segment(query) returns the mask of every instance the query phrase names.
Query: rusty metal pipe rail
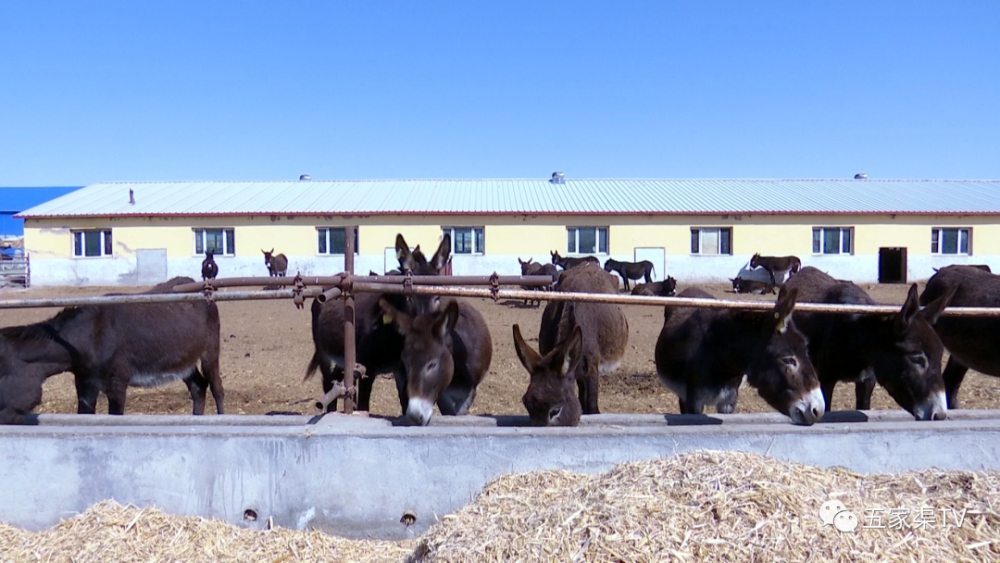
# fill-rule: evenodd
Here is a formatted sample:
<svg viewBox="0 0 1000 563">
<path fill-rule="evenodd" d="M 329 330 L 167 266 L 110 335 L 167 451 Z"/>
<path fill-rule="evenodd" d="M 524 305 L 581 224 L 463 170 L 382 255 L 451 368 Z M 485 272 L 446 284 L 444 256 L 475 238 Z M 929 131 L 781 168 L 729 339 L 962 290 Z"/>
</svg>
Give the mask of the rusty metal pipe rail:
<svg viewBox="0 0 1000 563">
<path fill-rule="evenodd" d="M 619 304 L 626 305 L 687 307 L 770 311 L 775 307 L 773 302 L 649 296 L 638 296 L 622 294 L 608 294 L 565 292 L 513 290 L 501 289 L 497 292 L 497 298 L 516 300 L 530 299 L 546 301 L 564 301 Z M 795 306 L 795 311 L 846 314 L 896 314 L 901 310 L 899 305 L 839 305 L 798 302 Z M 408 292 L 418 295 L 447 295 L 463 297 L 494 298 L 491 289 L 422 286 L 410 288 Z M 1000 316 L 1000 308 L 955 307 L 945 309 L 943 314 L 950 316 Z M 354 292 L 403 293 L 408 291 L 396 285 L 371 283 L 354 283 Z"/>
<path fill-rule="evenodd" d="M 101 305 L 147 303 L 191 302 L 204 300 L 223 301 L 286 299 L 294 298 L 294 290 L 265 290 L 234 292 L 216 292 L 210 297 L 197 293 L 171 294 L 167 293 L 157 294 L 134 294 L 107 296 L 58 298 L 47 298 L 15 300 L 0 300 L 0 309 L 13 309 Z M 304 297 L 312 297 L 319 294 L 319 288 L 303 291 Z"/>
<path fill-rule="evenodd" d="M 209 282 L 213 288 L 261 286 L 295 286 L 297 277 L 251 277 L 219 278 Z M 409 278 L 413 285 L 459 286 L 468 285 L 490 285 L 494 282 L 492 276 L 413 276 Z M 497 276 L 498 285 L 535 286 L 543 286 L 553 284 L 553 279 L 549 276 L 533 275 L 529 276 Z M 304 276 L 300 278 L 304 286 L 341 287 L 347 279 L 345 273 L 332 276 Z M 390 276 L 351 276 L 351 283 L 379 283 L 402 284 L 408 277 L 403 275 L 392 275 Z M 201 292 L 205 286 L 204 281 L 185 284 L 179 284 L 172 289 L 174 293 Z"/>
</svg>

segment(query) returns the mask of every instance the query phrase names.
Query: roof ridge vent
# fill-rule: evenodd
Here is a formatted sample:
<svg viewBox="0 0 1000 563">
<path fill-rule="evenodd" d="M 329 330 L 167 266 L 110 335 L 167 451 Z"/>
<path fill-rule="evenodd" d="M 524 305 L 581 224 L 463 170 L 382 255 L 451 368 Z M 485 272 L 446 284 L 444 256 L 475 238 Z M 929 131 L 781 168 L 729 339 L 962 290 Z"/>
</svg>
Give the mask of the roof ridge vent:
<svg viewBox="0 0 1000 563">
<path fill-rule="evenodd" d="M 565 176 L 563 172 L 557 172 L 553 172 L 552 177 L 550 181 L 553 184 L 565 184 Z"/>
<path fill-rule="evenodd" d="M 856 175 L 855 173 L 854 179 L 867 179 L 867 174 L 865 173 L 857 173 Z"/>
<path fill-rule="evenodd" d="M 301 174 L 299 178 L 300 181 L 309 181 L 311 180 L 311 176 L 307 174 Z"/>
</svg>

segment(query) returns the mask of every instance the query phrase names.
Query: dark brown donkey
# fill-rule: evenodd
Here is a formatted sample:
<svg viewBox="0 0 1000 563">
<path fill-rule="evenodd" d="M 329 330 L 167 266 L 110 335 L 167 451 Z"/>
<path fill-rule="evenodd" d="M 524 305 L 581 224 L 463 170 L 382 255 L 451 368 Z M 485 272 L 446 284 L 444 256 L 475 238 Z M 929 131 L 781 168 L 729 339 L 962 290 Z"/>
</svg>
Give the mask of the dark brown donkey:
<svg viewBox="0 0 1000 563">
<path fill-rule="evenodd" d="M 214 252 L 210 250 L 205 253 L 206 257 L 202 263 L 202 271 L 203 280 L 214 279 L 217 277 L 219 270 L 217 265 L 214 260 Z"/>
<path fill-rule="evenodd" d="M 795 274 L 801 269 L 801 260 L 795 256 L 785 256 L 781 257 L 761 256 L 758 252 L 752 256 L 750 264 L 751 269 L 761 267 L 768 271 L 773 285 L 779 285 L 784 279 L 789 272 Z"/>
<path fill-rule="evenodd" d="M 575 257 L 563 257 L 556 251 L 550 251 L 551 259 L 551 263 L 567 270 L 584 263 L 592 263 L 599 266 L 600 262 L 599 259 L 593 256 Z"/>
<path fill-rule="evenodd" d="M 636 285 L 631 292 L 632 295 L 669 296 L 676 295 L 676 290 L 677 280 L 669 275 L 666 280 L 658 282 L 646 283 Z"/>
<path fill-rule="evenodd" d="M 744 378 L 770 406 L 789 417 L 795 424 L 812 425 L 823 415 L 825 405 L 816 373 L 809 359 L 806 340 L 791 318 L 796 299 L 796 290 L 783 290 L 779 293 L 773 312 L 761 312 L 681 307 L 666 307 L 664 325 L 655 347 L 655 364 L 661 382 L 678 396 L 681 414 L 701 414 L 706 405 L 714 405 L 719 413 L 731 413 L 735 409 L 739 387 Z M 710 294 L 699 288 L 688 288 L 680 293 L 679 297 L 713 299 Z"/>
<path fill-rule="evenodd" d="M 186 382 L 193 401 L 193 415 L 203 414 L 207 388 L 211 388 L 219 415 L 223 413 L 223 388 L 219 370 L 220 328 L 218 309 L 213 301 L 98 305 L 66 308 L 50 319 L 37 324 L 0 329 L 0 340 L 6 349 L 0 359 L 0 411 L 11 414 L 10 409 L 24 415 L 38 404 L 40 390 L 33 390 L 49 376 L 68 371 L 75 375 L 79 414 L 94 414 L 99 392 L 107 394 L 109 414 L 124 414 L 127 387 L 156 387 L 180 379 Z M 177 277 L 155 287 L 145 293 L 167 293 L 176 285 L 195 282 L 191 278 Z"/>
<path fill-rule="evenodd" d="M 405 418 L 410 424 L 426 426 L 431 420 L 435 402 L 444 416 L 466 415 L 474 400 L 478 386 L 488 373 L 493 351 L 491 336 L 485 321 L 476 309 L 462 299 L 446 299 L 443 310 L 412 316 L 400 310 L 383 297 L 378 304 L 404 337 L 404 345 L 401 357 L 405 373 L 405 381 L 399 388 L 401 405 L 405 400 Z"/>
<path fill-rule="evenodd" d="M 274 250 L 272 247 L 271 251 L 266 251 L 262 250 L 265 265 L 268 269 L 270 277 L 281 277 L 286 275 L 288 263 L 287 257 L 283 253 L 275 255 L 273 254 Z"/>
<path fill-rule="evenodd" d="M 1000 317 L 964 317 L 942 316 L 934 322 L 934 329 L 950 353 L 949 359 L 943 373 L 948 409 L 957 409 L 959 390 L 967 370 L 971 368 L 989 376 L 1000 377 Z M 930 278 L 920 298 L 920 304 L 926 305 L 953 294 L 948 306 L 965 307 L 1000 307 L 1000 276 L 993 274 L 979 266 L 952 265 L 941 269 Z"/>
<path fill-rule="evenodd" d="M 559 276 L 559 272 L 554 264 L 542 264 L 529 259 L 529 261 L 524 261 L 518 258 L 522 276 L 535 275 L 548 275 L 553 279 L 552 284 L 545 286 L 522 286 L 522 289 L 529 291 L 538 291 L 551 290 Z M 540 305 L 541 300 L 530 300 L 526 299 L 524 304 L 536 304 Z"/>
<path fill-rule="evenodd" d="M 775 294 L 775 285 L 769 282 L 749 279 L 745 279 L 738 277 L 730 280 L 733 284 L 733 289 L 735 293 L 752 294 L 752 293 L 763 294 Z"/>
<path fill-rule="evenodd" d="M 355 298 L 355 337 L 357 362 L 365 366 L 366 376 L 357 381 L 357 410 L 368 411 L 375 376 L 386 373 L 394 373 L 404 414 L 407 407 L 405 370 L 401 361 L 404 339 L 377 304 L 382 296 L 395 307 L 411 315 L 437 310 L 440 299 L 430 296 L 407 296 L 392 294 L 356 293 Z M 329 392 L 335 383 L 344 379 L 344 308 L 342 299 L 334 299 L 324 303 L 314 300 L 311 307 L 314 352 L 304 379 L 309 379 L 317 369 L 321 370 L 323 391 Z M 413 275 L 437 275 L 448 261 L 451 245 L 450 235 L 445 235 L 433 257 L 428 261 L 418 247 L 412 253 L 401 233 L 396 238 L 397 257 L 402 271 L 410 270 Z M 335 400 L 326 408 L 329 413 L 337 410 L 337 404 Z"/>
<path fill-rule="evenodd" d="M 562 302 L 550 301 L 544 309 L 538 339 L 542 360 L 521 340 L 519 326 L 514 326 L 515 348 L 522 363 L 532 376 L 522 400 L 534 425 L 577 426 L 581 414 L 598 414 L 599 375 L 615 370 L 620 364 L 628 343 L 628 322 L 620 307 L 615 304 Z M 564 272 L 557 291 L 617 294 L 617 281 L 597 265 L 586 264 Z M 579 333 L 580 345 L 574 344 L 575 333 Z M 564 359 L 563 363 L 554 360 L 557 356 Z"/>
<path fill-rule="evenodd" d="M 796 323 L 809 340 L 810 356 L 820 378 L 827 409 L 831 409 L 834 386 L 839 382 L 856 381 L 856 409 L 864 410 L 870 409 L 870 399 L 876 380 L 898 404 L 920 420 L 939 420 L 947 417 L 947 408 L 941 369 L 943 345 L 931 326 L 947 304 L 947 295 L 936 300 L 922 312 L 918 303 L 916 284 L 913 284 L 899 314 L 875 315 L 816 313 L 797 313 Z M 859 304 L 874 305 L 875 301 L 861 288 L 854 283 L 837 280 L 814 267 L 805 267 L 782 286 L 798 290 L 800 302 L 839 304 Z"/>
<path fill-rule="evenodd" d="M 624 287 L 625 291 L 629 291 L 629 280 L 635 280 L 644 279 L 645 283 L 652 283 L 651 273 L 655 275 L 655 271 L 653 263 L 649 261 L 633 262 L 621 262 L 610 258 L 605 261 L 604 268 L 606 272 L 614 272 L 620 275 L 624 281 Z"/>
</svg>

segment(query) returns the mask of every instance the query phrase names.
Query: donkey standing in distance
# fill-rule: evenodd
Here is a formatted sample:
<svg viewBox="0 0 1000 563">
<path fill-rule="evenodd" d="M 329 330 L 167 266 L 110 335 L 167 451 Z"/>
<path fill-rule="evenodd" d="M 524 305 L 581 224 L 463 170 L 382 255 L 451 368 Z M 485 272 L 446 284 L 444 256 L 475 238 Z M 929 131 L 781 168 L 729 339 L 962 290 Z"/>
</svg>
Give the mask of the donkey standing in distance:
<svg viewBox="0 0 1000 563">
<path fill-rule="evenodd" d="M 513 327 L 515 349 L 520 360 L 532 377 L 522 400 L 534 426 L 577 426 L 582 414 L 598 414 L 599 375 L 615 370 L 620 364 L 627 346 L 629 329 L 627 319 L 618 305 L 602 303 L 550 301 L 544 309 L 538 338 L 539 352 L 532 350 L 521 337 L 518 324 Z M 597 265 L 586 264 L 563 272 L 557 291 L 617 294 L 617 281 Z"/>
<path fill-rule="evenodd" d="M 652 283 L 651 273 L 655 276 L 655 269 L 653 263 L 647 260 L 639 262 L 621 262 L 610 258 L 605 261 L 604 268 L 606 272 L 615 272 L 621 276 L 624 282 L 624 288 L 627 293 L 629 290 L 629 280 L 635 280 L 644 279 L 645 283 Z"/>
<path fill-rule="evenodd" d="M 375 376 L 386 373 L 394 373 L 404 415 L 407 408 L 405 367 L 401 361 L 404 345 L 404 338 L 379 306 L 379 298 L 383 298 L 399 310 L 411 316 L 440 310 L 440 298 L 429 296 L 364 293 L 357 293 L 355 297 L 355 323 L 356 361 L 366 367 L 366 375 L 357 382 L 357 410 L 369 411 L 371 393 Z M 314 300 L 311 307 L 314 352 L 304 379 L 309 379 L 317 369 L 321 370 L 323 391 L 328 393 L 336 382 L 344 380 L 344 306 L 340 300 L 332 300 L 324 303 Z M 451 246 L 450 234 L 445 234 L 434 256 L 428 261 L 420 250 L 418 245 L 412 252 L 401 234 L 397 234 L 395 243 L 401 271 L 409 270 L 414 275 L 437 275 L 448 262 Z M 335 412 L 338 404 L 335 400 L 327 407 L 327 412 Z"/>
<path fill-rule="evenodd" d="M 6 348 L 0 358 L 0 412 L 26 414 L 40 403 L 42 382 L 50 376 L 67 371 L 74 373 L 78 398 L 78 414 L 94 414 L 99 392 L 107 394 L 109 414 L 124 414 L 127 387 L 156 387 L 180 379 L 186 383 L 192 398 L 194 415 L 203 415 L 207 388 L 211 389 L 219 415 L 223 413 L 224 393 L 219 369 L 220 323 L 216 303 L 207 300 L 194 302 L 116 304 L 65 308 L 53 317 L 38 324 L 0 328 L 0 348 Z M 149 294 L 168 293 L 178 284 L 193 283 L 193 278 L 176 277 L 145 292 Z"/>
<path fill-rule="evenodd" d="M 567 270 L 584 263 L 592 263 L 599 266 L 600 262 L 599 259 L 593 256 L 575 257 L 563 257 L 556 251 L 550 251 L 551 259 L 551 263 Z"/>
<path fill-rule="evenodd" d="M 745 379 L 769 405 L 789 417 L 795 424 L 812 425 L 823 416 L 825 405 L 816 374 L 809 359 L 806 340 L 791 318 L 796 299 L 796 290 L 781 290 L 772 313 L 685 307 L 664 307 L 665 321 L 655 347 L 655 364 L 661 382 L 678 396 L 681 414 L 701 414 L 706 405 L 714 405 L 719 413 L 732 413 L 735 409 L 740 384 Z M 679 297 L 714 299 L 707 291 L 694 287 L 681 291 Z"/>
<path fill-rule="evenodd" d="M 865 410 L 870 409 L 870 398 L 876 382 L 883 386 L 892 398 L 918 420 L 942 420 L 948 415 L 941 365 L 944 348 L 932 325 L 947 305 L 951 296 L 943 295 L 921 311 L 917 296 L 917 287 L 914 283 L 899 313 L 892 315 L 872 315 L 801 312 L 796 315 L 796 323 L 809 340 L 810 355 L 820 379 L 827 410 L 832 408 L 833 389 L 838 382 L 855 381 L 856 409 Z M 805 267 L 782 286 L 798 291 L 800 302 L 836 304 L 876 304 L 870 295 L 854 283 L 840 281 L 813 267 Z"/>
<path fill-rule="evenodd" d="M 287 257 L 282 253 L 275 255 L 273 247 L 270 252 L 262 250 L 265 265 L 268 269 L 270 277 L 282 277 L 286 275 L 288 263 Z"/>
<path fill-rule="evenodd" d="M 545 286 L 522 286 L 522 289 L 529 291 L 542 291 L 546 289 L 552 289 L 559 276 L 559 272 L 557 268 L 554 264 L 541 264 L 532 260 L 524 261 L 518 258 L 522 276 L 535 275 L 549 275 L 552 279 L 552 284 Z M 525 299 L 525 305 L 532 304 L 541 304 L 541 300 L 529 300 Z"/>
<path fill-rule="evenodd" d="M 967 371 L 971 368 L 989 376 L 1000 377 L 1000 317 L 968 317 L 942 316 L 932 324 L 950 355 L 943 374 L 948 409 L 957 409 L 959 389 Z M 920 304 L 927 307 L 950 294 L 954 295 L 947 305 L 961 307 L 1000 307 L 1000 276 L 991 273 L 987 266 L 951 265 L 940 269 L 930 278 L 920 298 Z"/>
<path fill-rule="evenodd" d="M 218 275 L 219 269 L 214 259 L 214 251 L 210 250 L 205 252 L 206 258 L 203 260 L 201 269 L 203 280 L 215 279 Z"/>
<path fill-rule="evenodd" d="M 481 314 L 466 301 L 452 298 L 445 299 L 446 304 L 440 303 L 441 310 L 412 316 L 400 310 L 384 298 L 379 300 L 379 306 L 404 336 L 404 344 L 401 356 L 403 368 L 401 384 L 397 378 L 401 407 L 404 403 L 405 418 L 410 424 L 426 426 L 432 418 L 434 403 L 438 405 L 442 415 L 455 416 L 466 415 L 475 398 L 477 388 L 486 376 L 491 362 L 493 349 L 491 336 L 487 325 Z"/>
<path fill-rule="evenodd" d="M 770 275 L 772 285 L 778 286 L 785 280 L 785 276 L 790 272 L 793 274 L 797 273 L 801 267 L 801 260 L 795 256 L 787 256 L 779 257 L 761 256 L 758 252 L 752 256 L 750 263 L 750 269 L 761 267 L 768 271 Z"/>
</svg>

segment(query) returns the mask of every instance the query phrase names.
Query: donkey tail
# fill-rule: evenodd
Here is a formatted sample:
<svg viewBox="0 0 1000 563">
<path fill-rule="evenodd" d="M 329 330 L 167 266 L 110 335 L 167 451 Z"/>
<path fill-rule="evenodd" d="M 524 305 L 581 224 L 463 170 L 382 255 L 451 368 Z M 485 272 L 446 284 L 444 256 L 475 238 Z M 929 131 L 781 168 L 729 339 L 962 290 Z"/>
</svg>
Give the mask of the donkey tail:
<svg viewBox="0 0 1000 563">
<path fill-rule="evenodd" d="M 305 376 L 303 382 L 309 380 L 315 373 L 320 366 L 319 350 L 316 350 L 307 368 Z"/>
</svg>

